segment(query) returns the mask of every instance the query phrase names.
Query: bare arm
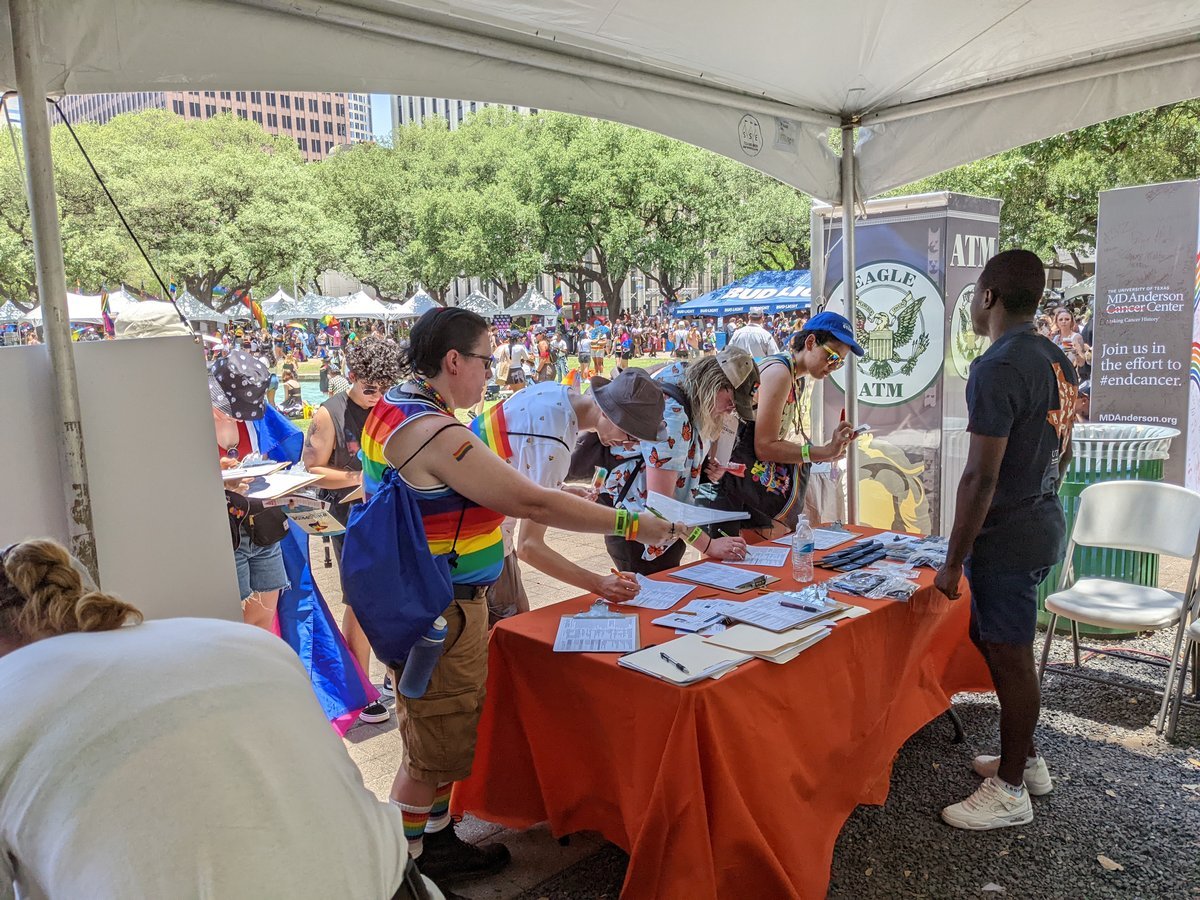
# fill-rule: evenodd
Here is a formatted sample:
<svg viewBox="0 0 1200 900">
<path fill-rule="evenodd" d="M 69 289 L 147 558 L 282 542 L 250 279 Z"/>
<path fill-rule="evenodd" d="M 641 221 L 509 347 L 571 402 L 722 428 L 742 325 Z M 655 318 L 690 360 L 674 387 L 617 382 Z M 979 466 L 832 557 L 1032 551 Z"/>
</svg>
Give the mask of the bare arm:
<svg viewBox="0 0 1200 900">
<path fill-rule="evenodd" d="M 775 364 L 766 367 L 762 372 L 761 376 L 755 434 L 755 454 L 758 460 L 788 464 L 804 462 L 803 443 L 779 438 L 783 409 L 792 386 L 792 377 L 786 366 Z M 835 431 L 833 439 L 829 444 L 811 446 L 810 459 L 816 463 L 840 458 L 851 438 L 854 424 L 842 421 Z"/>
<path fill-rule="evenodd" d="M 700 552 L 709 557 L 725 560 L 737 560 L 744 559 L 746 554 L 744 538 L 738 537 L 712 538 L 705 535 L 698 539 L 695 545 Z M 669 497 L 674 496 L 678 471 L 652 467 L 645 468 L 648 489 Z"/>
<path fill-rule="evenodd" d="M 361 472 L 351 472 L 329 467 L 336 442 L 332 417 L 324 407 L 320 407 L 314 412 L 304 444 L 302 458 L 305 467 L 310 473 L 321 476 L 321 480 L 316 483 L 319 487 L 334 489 L 358 486 L 361 481 Z"/>
<path fill-rule="evenodd" d="M 936 575 L 935 586 L 952 599 L 958 595 L 963 563 L 970 551 L 982 527 L 995 492 L 1000 467 L 1008 441 L 1008 437 L 990 437 L 971 434 L 967 463 L 958 488 L 955 512 L 955 522 L 950 539 L 946 562 Z"/>
<path fill-rule="evenodd" d="M 519 559 L 542 572 L 590 593 L 594 593 L 611 600 L 624 601 L 635 598 L 640 590 L 637 581 L 612 575 L 603 575 L 586 570 L 567 559 L 547 545 L 545 541 L 546 526 L 529 520 L 523 520 L 519 527 L 516 549 Z"/>
<path fill-rule="evenodd" d="M 449 428 L 437 435 L 403 473 L 420 484 L 421 476 L 446 484 L 462 495 L 485 507 L 509 516 L 571 531 L 589 533 L 614 533 L 617 511 L 580 499 L 562 491 L 543 488 L 514 470 L 466 428 Z M 387 460 L 394 466 L 402 463 L 446 421 L 441 417 L 429 416 L 404 429 L 413 432 L 407 441 L 391 440 L 386 449 Z M 638 540 L 644 543 L 659 544 L 668 541 L 670 524 L 650 516 L 640 519 Z"/>
</svg>

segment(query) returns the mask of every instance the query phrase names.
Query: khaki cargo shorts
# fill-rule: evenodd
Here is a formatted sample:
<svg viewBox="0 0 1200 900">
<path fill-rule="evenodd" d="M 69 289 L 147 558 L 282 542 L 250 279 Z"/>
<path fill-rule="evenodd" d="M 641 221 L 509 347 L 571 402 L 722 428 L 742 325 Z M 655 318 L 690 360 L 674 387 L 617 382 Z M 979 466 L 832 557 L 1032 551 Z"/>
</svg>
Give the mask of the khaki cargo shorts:
<svg viewBox="0 0 1200 900">
<path fill-rule="evenodd" d="M 443 613 L 448 630 L 443 654 L 434 668 L 426 694 L 421 699 L 408 699 L 396 692 L 398 726 L 405 746 L 404 769 L 415 780 L 432 785 L 461 780 L 470 774 L 476 745 L 477 727 L 484 699 L 487 670 L 488 614 L 484 588 L 480 588 L 473 599 L 452 601 Z"/>
</svg>

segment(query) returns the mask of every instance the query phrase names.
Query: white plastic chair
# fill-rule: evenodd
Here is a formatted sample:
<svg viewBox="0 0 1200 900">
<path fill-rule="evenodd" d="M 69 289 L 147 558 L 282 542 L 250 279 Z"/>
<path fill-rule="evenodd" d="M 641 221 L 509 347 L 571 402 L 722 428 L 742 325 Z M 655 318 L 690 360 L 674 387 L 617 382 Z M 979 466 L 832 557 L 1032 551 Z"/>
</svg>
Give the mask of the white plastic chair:
<svg viewBox="0 0 1200 900">
<path fill-rule="evenodd" d="M 1177 631 L 1157 723 L 1157 732 L 1163 732 L 1185 628 L 1195 613 L 1198 553 L 1200 549 L 1200 494 L 1178 486 L 1146 481 L 1118 481 L 1093 484 L 1082 492 L 1058 592 L 1046 598 L 1045 607 L 1051 614 L 1039 669 L 1039 680 L 1044 675 L 1058 617 L 1071 621 L 1075 669 L 1081 669 L 1077 623 L 1129 631 L 1145 631 L 1176 627 Z M 1190 559 L 1192 563 L 1184 593 L 1101 578 L 1074 578 L 1073 556 L 1076 546 L 1145 552 Z M 1057 672 L 1101 681 L 1095 676 L 1056 667 Z"/>
<path fill-rule="evenodd" d="M 1185 683 L 1187 679 L 1189 654 L 1191 654 L 1193 670 L 1193 686 L 1200 694 L 1200 618 L 1196 618 L 1188 628 L 1185 634 L 1185 643 L 1174 702 L 1171 710 L 1167 733 L 1167 740 L 1173 742 L 1178 722 L 1178 717 L 1184 702 Z"/>
</svg>

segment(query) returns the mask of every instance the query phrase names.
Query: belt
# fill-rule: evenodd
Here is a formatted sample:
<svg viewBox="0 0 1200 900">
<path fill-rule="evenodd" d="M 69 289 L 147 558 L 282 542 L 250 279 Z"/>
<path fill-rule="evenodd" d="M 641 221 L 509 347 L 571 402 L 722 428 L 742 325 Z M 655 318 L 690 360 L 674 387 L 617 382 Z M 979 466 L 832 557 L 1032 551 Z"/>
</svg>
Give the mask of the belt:
<svg viewBox="0 0 1200 900">
<path fill-rule="evenodd" d="M 453 584 L 453 598 L 456 600 L 471 600 L 484 599 L 489 586 L 479 585 L 467 585 Z"/>
<path fill-rule="evenodd" d="M 408 859 L 402 882 L 390 900 L 429 900 L 429 896 L 424 883 L 412 859 Z"/>
</svg>

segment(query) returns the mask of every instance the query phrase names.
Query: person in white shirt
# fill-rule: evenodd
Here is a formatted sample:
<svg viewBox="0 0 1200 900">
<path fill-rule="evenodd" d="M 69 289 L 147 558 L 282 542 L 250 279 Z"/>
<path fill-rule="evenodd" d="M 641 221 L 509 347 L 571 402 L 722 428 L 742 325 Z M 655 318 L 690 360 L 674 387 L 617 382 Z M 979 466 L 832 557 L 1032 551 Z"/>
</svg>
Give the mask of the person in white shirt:
<svg viewBox="0 0 1200 900">
<path fill-rule="evenodd" d="M 326 720 L 297 657 L 283 641 L 259 628 L 217 619 L 172 619 L 142 624 L 137 608 L 86 586 L 82 568 L 53 540 L 31 540 L 0 550 L 0 784 L 0 900 L 67 898 L 285 898 L 294 899 L 443 897 L 409 864 L 400 808 L 375 799 Z M 65 716 L 47 717 L 44 712 L 68 691 L 87 697 Z"/>
<path fill-rule="evenodd" d="M 554 382 L 542 382 L 524 390 L 492 408 L 472 423 L 472 430 L 496 450 L 497 446 L 484 435 L 504 435 L 511 454 L 506 461 L 518 472 L 543 487 L 555 490 L 562 488 L 568 476 L 572 454 L 581 433 L 594 432 L 603 446 L 622 446 L 630 450 L 643 440 L 656 440 L 663 426 L 664 396 L 644 369 L 628 369 L 611 381 L 598 375 L 591 380 L 592 389 L 587 394 Z M 641 589 L 632 575 L 599 574 L 582 568 L 552 549 L 545 541 L 547 527 L 531 520 L 507 517 L 502 526 L 505 551 L 504 572 L 488 592 L 489 618 L 491 622 L 530 610 L 529 601 L 522 582 L 518 560 L 584 591 L 617 601 L 633 600 Z"/>
<path fill-rule="evenodd" d="M 761 307 L 751 307 L 748 312 L 748 324 L 738 329 L 729 340 L 727 346 L 739 348 L 746 351 L 757 360 L 769 355 L 780 353 L 778 344 L 775 339 L 764 326 L 765 309 Z"/>
</svg>

